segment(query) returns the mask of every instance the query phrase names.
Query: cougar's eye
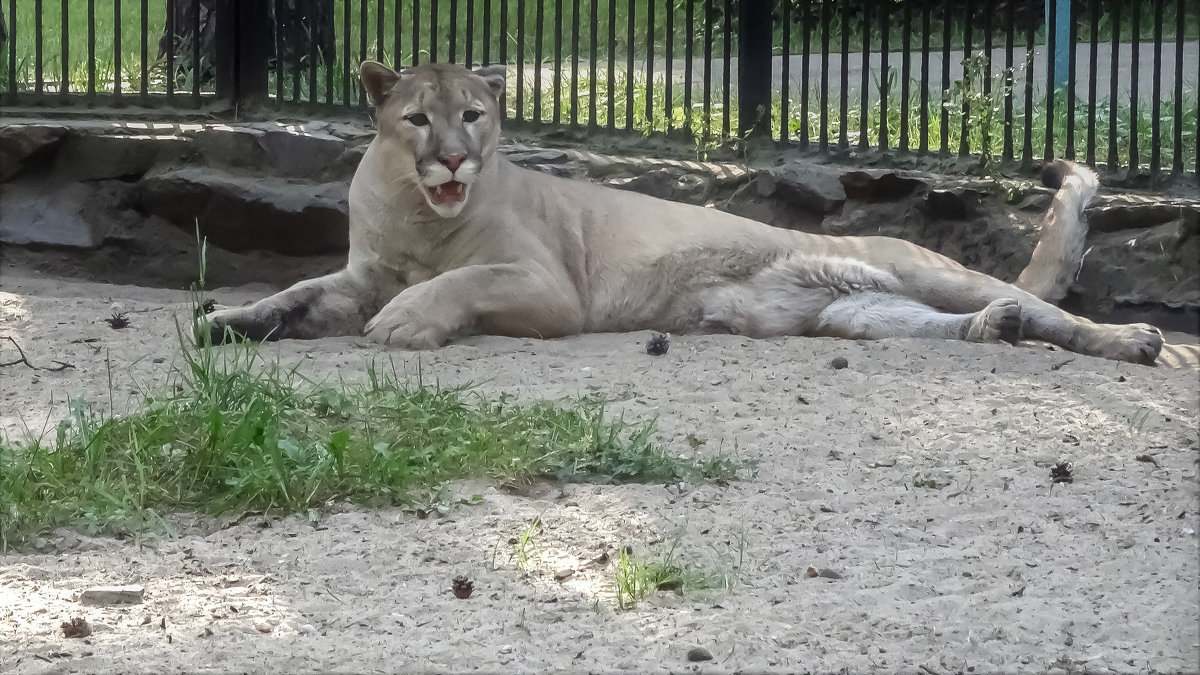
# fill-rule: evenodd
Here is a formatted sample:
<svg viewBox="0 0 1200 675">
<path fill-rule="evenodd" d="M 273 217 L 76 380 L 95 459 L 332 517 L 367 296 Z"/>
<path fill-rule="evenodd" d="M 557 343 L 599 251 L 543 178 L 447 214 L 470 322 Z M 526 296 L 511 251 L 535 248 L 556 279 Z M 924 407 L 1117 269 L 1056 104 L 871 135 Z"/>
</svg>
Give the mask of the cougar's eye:
<svg viewBox="0 0 1200 675">
<path fill-rule="evenodd" d="M 405 119 L 410 123 L 416 126 L 425 126 L 431 124 L 429 119 L 424 113 L 415 113 L 407 116 Z"/>
<path fill-rule="evenodd" d="M 481 113 L 477 111 L 473 110 L 468 110 L 463 113 L 463 118 L 464 122 L 468 123 L 472 123 L 477 121 L 481 117 Z"/>
</svg>

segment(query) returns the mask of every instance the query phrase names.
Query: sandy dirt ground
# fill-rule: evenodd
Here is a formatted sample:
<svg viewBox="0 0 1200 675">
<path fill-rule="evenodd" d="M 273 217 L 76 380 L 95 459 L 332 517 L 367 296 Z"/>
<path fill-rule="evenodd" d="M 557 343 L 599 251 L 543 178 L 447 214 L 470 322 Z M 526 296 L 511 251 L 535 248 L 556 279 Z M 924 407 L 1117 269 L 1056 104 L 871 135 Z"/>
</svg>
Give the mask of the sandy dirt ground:
<svg viewBox="0 0 1200 675">
<path fill-rule="evenodd" d="M 756 474 L 728 485 L 543 485 L 515 494 L 478 481 L 453 485 L 454 494 L 483 494 L 482 502 L 423 519 L 408 511 L 330 508 L 314 524 L 305 516 L 216 520 L 183 514 L 171 518 L 176 535 L 114 540 L 61 530 L 42 536 L 33 551 L 0 555 L 0 672 L 37 672 L 814 671 L 994 672 L 1181 672 L 1200 668 L 1198 372 L 1115 363 L 1027 344 L 1017 347 L 914 340 L 745 339 L 737 337 L 675 337 L 667 356 L 646 355 L 644 333 L 539 341 L 485 338 L 426 353 L 388 351 L 355 338 L 279 343 L 264 351 L 314 378 L 352 377 L 381 353 L 403 370 L 446 383 L 476 381 L 483 391 L 539 400 L 596 393 L 613 401 L 612 412 L 658 420 L 660 439 L 673 453 L 730 454 L 759 462 Z M 66 280 L 8 269 L 0 289 L 0 334 L 16 338 L 36 365 L 74 364 L 61 372 L 0 368 L 0 420 L 7 435 L 57 422 L 68 398 L 82 396 L 107 406 L 110 375 L 118 409 L 133 386 L 160 383 L 177 357 L 174 317 L 187 318 L 185 293 Z M 612 552 L 625 545 L 647 559 L 662 555 L 675 542 L 679 560 L 727 579 L 728 587 L 681 595 L 662 591 L 626 613 L 614 609 Z M 122 607 L 93 607 L 77 600 L 87 586 L 125 583 L 145 585 L 144 603 Z M 530 569 L 519 570 L 508 543 L 539 516 Z M 261 296 L 265 287 L 215 290 L 218 301 L 232 305 Z M 133 326 L 116 332 L 103 322 L 113 302 L 123 303 Z M 87 639 L 65 639 L 59 624 L 76 616 L 95 629 Z M 1062 459 L 1074 463 L 1075 482 L 1052 485 L 1048 467 Z M 457 574 L 474 580 L 475 594 L 462 601 L 449 592 Z M 807 577 L 808 566 L 832 570 L 842 578 Z M 706 648 L 713 660 L 688 662 L 692 647 Z M 5 340 L 0 363 L 17 357 Z"/>
</svg>

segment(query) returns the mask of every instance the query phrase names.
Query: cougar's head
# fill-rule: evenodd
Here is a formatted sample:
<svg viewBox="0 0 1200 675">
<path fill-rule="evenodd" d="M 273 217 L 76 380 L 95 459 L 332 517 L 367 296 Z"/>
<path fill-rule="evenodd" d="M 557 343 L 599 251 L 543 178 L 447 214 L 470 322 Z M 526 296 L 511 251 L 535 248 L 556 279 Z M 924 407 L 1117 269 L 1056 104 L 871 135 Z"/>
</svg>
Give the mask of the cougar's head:
<svg viewBox="0 0 1200 675">
<path fill-rule="evenodd" d="M 404 165 L 395 167 L 416 185 L 433 211 L 441 217 L 450 218 L 459 214 L 467 203 L 471 187 L 494 154 L 498 143 L 500 126 L 499 96 L 504 88 L 505 66 L 493 66 L 472 70 L 449 64 L 427 64 L 398 72 L 369 60 L 361 65 L 360 76 L 366 91 L 377 108 L 380 139 L 395 149 Z"/>
</svg>

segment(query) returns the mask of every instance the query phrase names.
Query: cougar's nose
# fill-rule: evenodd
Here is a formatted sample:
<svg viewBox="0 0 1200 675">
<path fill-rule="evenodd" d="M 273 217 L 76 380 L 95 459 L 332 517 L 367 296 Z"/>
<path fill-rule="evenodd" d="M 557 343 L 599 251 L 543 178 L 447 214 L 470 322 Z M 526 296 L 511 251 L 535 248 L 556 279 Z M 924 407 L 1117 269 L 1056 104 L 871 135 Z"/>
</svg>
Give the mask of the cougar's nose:
<svg viewBox="0 0 1200 675">
<path fill-rule="evenodd" d="M 443 154 L 438 156 L 438 161 L 452 172 L 457 170 L 459 167 L 468 156 L 464 154 Z"/>
</svg>

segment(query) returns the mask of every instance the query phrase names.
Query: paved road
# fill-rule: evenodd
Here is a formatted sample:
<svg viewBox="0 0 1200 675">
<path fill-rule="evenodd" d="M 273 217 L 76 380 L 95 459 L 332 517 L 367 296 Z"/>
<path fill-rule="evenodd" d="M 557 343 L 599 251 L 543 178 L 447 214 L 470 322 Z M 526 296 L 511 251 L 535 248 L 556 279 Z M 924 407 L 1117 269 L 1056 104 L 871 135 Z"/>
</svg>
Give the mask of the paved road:
<svg viewBox="0 0 1200 675">
<path fill-rule="evenodd" d="M 1153 81 L 1156 73 L 1161 73 L 1161 100 L 1171 100 L 1174 96 L 1176 44 L 1163 44 L 1162 49 L 1162 69 L 1155 69 L 1153 57 L 1153 45 L 1142 43 L 1138 51 L 1138 100 L 1145 105 L 1153 100 Z M 1200 42 L 1184 42 L 1182 51 L 1184 91 L 1194 97 L 1200 85 Z M 1117 66 L 1119 99 L 1129 100 L 1132 94 L 1132 44 L 1119 44 Z M 1096 74 L 1097 98 L 1101 100 L 1108 98 L 1112 68 L 1112 44 L 1098 45 Z M 1088 97 L 1090 44 L 1079 44 L 1076 52 L 1076 94 L 1085 102 Z M 848 80 L 846 92 L 851 99 L 859 99 L 862 87 L 863 58 L 861 53 L 847 55 Z M 1046 61 L 1044 48 L 1035 48 L 1033 68 L 1035 97 L 1045 92 Z M 941 92 L 943 52 L 929 54 L 931 95 Z M 841 54 L 830 54 L 828 63 L 831 98 L 836 98 L 841 90 L 840 80 Z M 1018 97 L 1024 94 L 1026 48 L 1015 48 L 1013 58 Z M 801 55 L 792 55 L 789 60 L 791 93 L 796 96 L 802 84 L 803 62 Z M 868 87 L 873 98 L 877 95 L 881 70 L 880 54 L 871 54 L 868 64 Z M 808 69 L 810 91 L 819 91 L 822 63 L 821 55 L 810 55 Z M 963 51 L 951 51 L 949 61 L 948 81 L 952 84 L 963 77 Z M 902 52 L 891 52 L 888 56 L 889 69 L 895 72 L 891 90 L 899 92 Z M 672 62 L 672 81 L 681 93 L 685 80 L 685 60 L 677 59 Z M 994 84 L 1001 81 L 1005 60 L 1003 48 L 992 51 Z M 722 62 L 714 59 L 710 81 L 714 92 L 722 91 Z M 782 90 L 782 56 L 773 57 L 772 73 L 775 92 Z M 704 82 L 703 59 L 694 59 L 692 80 L 698 92 Z M 666 61 L 660 59 L 654 63 L 655 82 L 665 82 Z M 912 53 L 911 79 L 920 79 L 921 54 Z M 737 58 L 730 62 L 730 93 L 737 92 Z M 542 69 L 543 86 L 547 87 L 555 80 L 553 67 Z M 644 77 L 646 61 L 635 61 L 635 71 Z M 526 81 L 530 86 L 534 79 L 535 68 L 526 67 Z M 602 60 L 597 69 L 598 77 L 605 78 L 607 62 Z M 580 62 L 580 77 L 587 77 L 588 63 Z M 618 55 L 617 72 L 623 71 L 624 60 Z M 569 77 L 569 64 L 564 63 L 563 77 Z M 919 85 L 914 84 L 913 91 L 919 93 Z"/>
</svg>

